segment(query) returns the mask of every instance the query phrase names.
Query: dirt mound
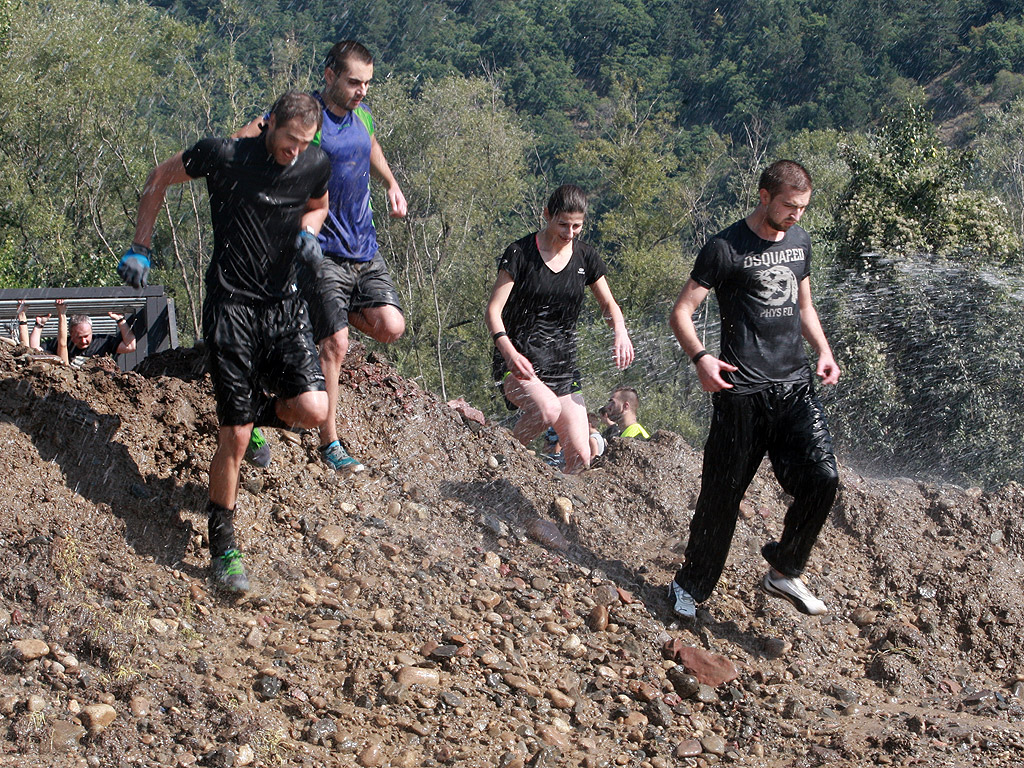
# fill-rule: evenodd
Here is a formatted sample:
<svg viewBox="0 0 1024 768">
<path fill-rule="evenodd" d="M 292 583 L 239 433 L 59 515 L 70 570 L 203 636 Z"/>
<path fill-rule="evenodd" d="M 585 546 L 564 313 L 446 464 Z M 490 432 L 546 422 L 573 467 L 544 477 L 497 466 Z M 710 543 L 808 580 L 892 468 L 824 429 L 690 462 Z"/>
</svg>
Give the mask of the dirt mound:
<svg viewBox="0 0 1024 768">
<path fill-rule="evenodd" d="M 844 470 L 840 497 L 811 564 L 808 581 L 831 608 L 824 618 L 807 618 L 755 588 L 765 566 L 757 551 L 780 530 L 787 502 L 764 467 L 749 491 L 723 583 L 688 628 L 670 621 L 662 591 L 678 563 L 699 481 L 700 455 L 675 434 L 660 432 L 649 442 L 617 441 L 598 467 L 578 478 L 559 476 L 499 428 L 473 424 L 377 358 L 355 349 L 342 373 L 341 439 L 372 470 L 348 481 L 324 470 L 309 434 L 297 445 L 270 434 L 274 460 L 268 469 L 243 468 L 238 530 L 256 592 L 240 602 L 224 601 L 207 589 L 205 527 L 206 472 L 217 439 L 214 407 L 200 352 L 181 350 L 147 361 L 142 373 L 56 367 L 3 347 L 0 351 L 0 496 L 7 510 L 0 518 L 0 765 L 37 766 L 350 766 L 665 766 L 728 763 L 763 766 L 869 765 L 1019 765 L 1023 756 L 1024 489 L 1014 485 L 994 493 L 902 480 L 881 482 Z"/>
</svg>

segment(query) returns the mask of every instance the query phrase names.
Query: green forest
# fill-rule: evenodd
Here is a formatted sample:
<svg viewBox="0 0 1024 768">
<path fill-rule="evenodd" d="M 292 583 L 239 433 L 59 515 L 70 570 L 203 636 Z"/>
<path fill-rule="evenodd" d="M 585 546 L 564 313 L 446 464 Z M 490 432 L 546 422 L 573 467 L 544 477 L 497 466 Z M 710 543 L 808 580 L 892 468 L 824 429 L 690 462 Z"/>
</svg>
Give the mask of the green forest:
<svg viewBox="0 0 1024 768">
<path fill-rule="evenodd" d="M 579 338 L 588 406 L 596 410 L 616 383 L 632 384 L 641 394 L 641 421 L 702 441 L 709 402 L 667 328 L 667 314 L 703 241 L 751 208 L 761 167 L 784 156 L 803 162 L 816 180 L 811 206 L 802 222 L 813 238 L 815 300 L 844 377 L 825 397 L 841 458 L 857 466 L 992 486 L 1022 476 L 1024 340 L 1018 329 L 1024 302 L 1024 1 L 940 0 L 448 0 L 350 2 L 225 0 L 0 0 L 0 288 L 117 285 L 116 262 L 131 240 L 139 194 L 151 166 L 205 136 L 230 134 L 257 115 L 287 88 L 314 89 L 321 84 L 323 56 L 335 40 L 358 38 L 376 55 L 375 78 L 369 94 L 381 144 L 410 204 L 407 219 L 377 218 L 378 236 L 406 308 L 407 335 L 383 351 L 405 375 L 446 398 L 464 396 L 498 419 L 506 415 L 489 379 L 491 343 L 481 317 L 499 255 L 507 243 L 537 228 L 546 194 L 559 183 L 577 182 L 592 195 L 584 237 L 600 250 L 639 355 L 632 369 L 619 373 L 610 362 L 610 334 L 590 301 Z M 163 284 L 176 301 L 181 338 L 191 342 L 201 326 L 202 280 L 212 241 L 204 184 L 174 187 L 155 231 L 153 283 Z M 716 309 L 705 306 L 701 326 L 714 349 Z"/>
</svg>

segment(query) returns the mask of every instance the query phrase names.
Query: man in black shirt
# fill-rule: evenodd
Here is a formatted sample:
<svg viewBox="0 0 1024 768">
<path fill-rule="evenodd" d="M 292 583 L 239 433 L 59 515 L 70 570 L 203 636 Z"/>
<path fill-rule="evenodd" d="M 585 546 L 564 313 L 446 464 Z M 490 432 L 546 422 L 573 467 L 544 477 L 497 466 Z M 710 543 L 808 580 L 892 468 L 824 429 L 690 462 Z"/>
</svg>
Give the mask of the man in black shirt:
<svg viewBox="0 0 1024 768">
<path fill-rule="evenodd" d="M 213 577 L 217 586 L 233 592 L 247 592 L 249 584 L 235 538 L 233 521 L 240 467 L 254 425 L 312 428 L 327 417 L 327 398 L 305 304 L 298 296 L 295 281 L 295 261 L 314 264 L 324 257 L 315 237 L 327 215 L 329 163 L 321 149 L 309 146 L 321 124 L 321 107 L 309 94 L 288 91 L 272 107 L 266 132 L 257 137 L 241 139 L 205 139 L 153 169 L 140 202 L 135 240 L 118 265 L 118 272 L 129 285 L 142 287 L 148 277 L 151 235 L 167 187 L 201 177 L 207 178 L 214 231 L 214 253 L 206 275 L 203 327 L 220 426 L 217 449 L 210 466 L 209 536 Z"/>
<path fill-rule="evenodd" d="M 714 412 L 704 455 L 701 490 L 693 517 L 683 565 L 670 585 L 669 598 L 674 613 L 683 618 L 694 618 L 697 604 L 710 596 L 725 565 L 743 495 L 767 451 L 778 481 L 795 499 L 787 513 L 780 541 L 766 544 L 761 550 L 770 567 L 761 584 L 769 594 L 787 599 L 801 612 L 815 616 L 826 612 L 825 604 L 811 593 L 800 578 L 838 489 L 838 473 L 824 412 L 814 392 L 811 373 L 803 348 L 804 338 L 818 355 L 816 374 L 827 386 L 837 383 L 840 373 L 812 302 L 809 279 L 811 250 L 808 234 L 797 224 L 811 198 L 811 178 L 804 167 L 785 159 L 765 168 L 759 182 L 759 204 L 751 214 L 714 237 L 704 246 L 670 316 L 670 324 L 679 343 L 696 366 L 703 389 L 713 394 Z M 712 288 L 716 291 L 722 320 L 721 357 L 715 357 L 703 347 L 691 318 Z"/>
</svg>

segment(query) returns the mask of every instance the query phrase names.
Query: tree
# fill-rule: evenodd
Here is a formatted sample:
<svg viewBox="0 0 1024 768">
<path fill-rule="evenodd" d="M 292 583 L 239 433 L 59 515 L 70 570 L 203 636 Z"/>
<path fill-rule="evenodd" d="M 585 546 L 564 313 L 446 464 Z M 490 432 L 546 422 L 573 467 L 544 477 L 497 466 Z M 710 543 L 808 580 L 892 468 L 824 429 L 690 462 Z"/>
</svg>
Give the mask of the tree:
<svg viewBox="0 0 1024 768">
<path fill-rule="evenodd" d="M 1000 263 L 1008 259 L 1018 247 L 1018 239 L 1006 222 L 1006 210 L 999 200 L 966 188 L 970 156 L 943 146 L 925 108 L 908 102 L 902 109 L 888 114 L 879 131 L 869 138 L 867 146 L 844 144 L 839 151 L 851 168 L 851 178 L 835 220 L 833 235 L 838 245 L 840 257 L 847 265 L 865 267 L 876 252 L 901 254 L 914 253 L 954 254 L 976 263 Z"/>
<path fill-rule="evenodd" d="M 378 135 L 410 205 L 405 221 L 375 217 L 384 252 L 393 254 L 393 274 L 406 311 L 407 332 L 394 349 L 400 365 L 447 398 L 449 391 L 483 398 L 489 389 L 484 383 L 489 377 L 491 343 L 483 323 L 483 307 L 495 276 L 494 264 L 503 249 L 524 226 L 523 203 L 528 185 L 524 157 L 529 138 L 517 124 L 494 85 L 482 79 L 451 77 L 425 84 L 414 96 L 411 82 L 388 81 L 374 90 L 374 110 L 382 130 Z"/>
</svg>

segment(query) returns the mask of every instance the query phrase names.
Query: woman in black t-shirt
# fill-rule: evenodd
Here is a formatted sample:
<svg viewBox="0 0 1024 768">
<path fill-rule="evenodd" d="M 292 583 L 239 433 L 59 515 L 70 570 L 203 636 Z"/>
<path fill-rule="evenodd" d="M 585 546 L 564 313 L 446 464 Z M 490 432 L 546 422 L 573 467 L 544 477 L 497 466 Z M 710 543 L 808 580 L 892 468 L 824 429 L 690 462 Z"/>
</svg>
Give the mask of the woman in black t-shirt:
<svg viewBox="0 0 1024 768">
<path fill-rule="evenodd" d="M 576 350 L 576 326 L 586 287 L 590 288 L 614 334 L 613 360 L 621 370 L 631 365 L 635 355 L 621 312 L 608 287 L 604 262 L 591 246 L 576 240 L 584 222 L 587 200 L 581 188 L 565 184 L 554 191 L 544 210 L 545 228 L 511 244 L 498 262 L 498 276 L 486 309 L 486 321 L 495 343 L 493 374 L 511 408 L 523 409 L 513 433 L 523 444 L 530 444 L 546 427 L 553 426 L 564 449 L 566 473 L 579 472 L 590 464 L 589 429 L 580 386 Z"/>
</svg>

